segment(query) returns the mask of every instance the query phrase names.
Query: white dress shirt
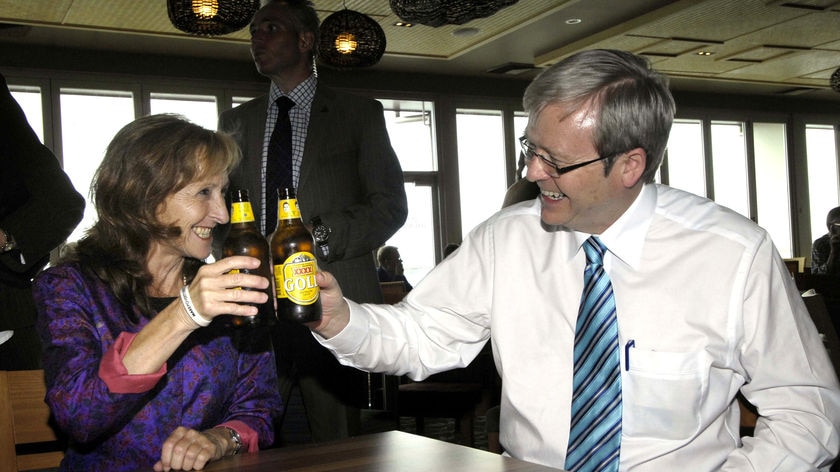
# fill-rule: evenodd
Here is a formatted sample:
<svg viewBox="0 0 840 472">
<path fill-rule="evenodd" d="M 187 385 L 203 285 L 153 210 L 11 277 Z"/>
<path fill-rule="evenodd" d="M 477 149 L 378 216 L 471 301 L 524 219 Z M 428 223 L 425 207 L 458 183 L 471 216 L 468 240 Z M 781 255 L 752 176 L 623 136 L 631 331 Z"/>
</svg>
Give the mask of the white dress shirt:
<svg viewBox="0 0 840 472">
<path fill-rule="evenodd" d="M 827 467 L 840 448 L 840 390 L 834 370 L 803 302 L 766 231 L 745 218 L 710 201 L 669 187 L 647 184 L 629 210 L 599 237 L 608 249 L 604 263 L 613 285 L 618 317 L 623 396 L 623 422 L 620 471 L 804 471 Z M 508 454 L 524 460 L 563 468 L 569 432 L 575 325 L 582 289 L 585 255 L 579 248 L 588 235 L 558 227 L 548 230 L 541 227 L 539 199 L 504 209 L 471 232 L 459 249 L 430 272 L 398 306 L 351 304 L 351 323 L 333 339 L 321 341 L 344 363 L 368 370 L 408 375 L 414 379 L 468 364 L 491 338 L 496 367 L 502 378 L 500 440 Z M 739 389 L 761 413 L 753 438 L 739 438 L 739 410 L 734 398 Z"/>
</svg>

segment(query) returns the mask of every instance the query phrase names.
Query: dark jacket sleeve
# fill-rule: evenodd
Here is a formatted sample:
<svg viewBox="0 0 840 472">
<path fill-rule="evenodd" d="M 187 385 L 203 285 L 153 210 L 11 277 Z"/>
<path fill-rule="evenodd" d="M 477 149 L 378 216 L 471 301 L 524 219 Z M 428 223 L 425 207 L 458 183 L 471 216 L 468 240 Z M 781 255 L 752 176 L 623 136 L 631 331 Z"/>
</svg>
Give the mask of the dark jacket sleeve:
<svg viewBox="0 0 840 472">
<path fill-rule="evenodd" d="M 0 275 L 5 278 L 16 275 L 27 280 L 46 264 L 50 251 L 67 238 L 82 218 L 85 202 L 83 198 L 75 189 L 52 152 L 42 144 L 28 123 L 21 108 L 11 95 L 4 78 L 0 75 L 0 130 L 0 166 L 3 170 L 0 174 L 0 228 L 13 236 L 20 252 L 13 251 L 0 255 Z"/>
</svg>

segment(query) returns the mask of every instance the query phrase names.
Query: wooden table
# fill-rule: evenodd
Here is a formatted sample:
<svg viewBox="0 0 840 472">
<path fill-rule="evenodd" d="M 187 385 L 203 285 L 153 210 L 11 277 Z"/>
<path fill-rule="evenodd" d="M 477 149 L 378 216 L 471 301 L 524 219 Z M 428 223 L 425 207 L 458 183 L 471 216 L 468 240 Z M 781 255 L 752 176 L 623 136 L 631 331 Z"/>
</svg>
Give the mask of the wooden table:
<svg viewBox="0 0 840 472">
<path fill-rule="evenodd" d="M 210 472 L 235 471 L 263 472 L 310 471 L 408 472 L 447 472 L 451 471 L 502 472 L 543 472 L 560 470 L 507 457 L 481 450 L 458 445 L 399 431 L 390 431 L 326 443 L 272 449 L 230 457 L 209 464 L 204 470 Z"/>
</svg>

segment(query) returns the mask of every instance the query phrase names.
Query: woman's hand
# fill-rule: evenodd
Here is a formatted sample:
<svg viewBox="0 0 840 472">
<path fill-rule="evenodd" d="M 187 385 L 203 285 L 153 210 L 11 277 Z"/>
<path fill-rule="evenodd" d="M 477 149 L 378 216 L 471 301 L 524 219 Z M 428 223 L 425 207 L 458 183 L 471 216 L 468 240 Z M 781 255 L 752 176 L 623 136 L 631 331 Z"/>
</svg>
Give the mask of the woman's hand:
<svg viewBox="0 0 840 472">
<path fill-rule="evenodd" d="M 226 315 L 255 316 L 258 312 L 257 307 L 250 304 L 257 304 L 266 303 L 268 296 L 262 291 L 268 287 L 271 282 L 262 276 L 237 272 L 242 269 L 256 269 L 260 263 L 259 259 L 246 256 L 232 256 L 213 263 L 202 266 L 188 288 L 191 301 L 199 315 L 207 320 L 211 320 L 217 316 Z M 257 290 L 244 290 L 240 288 L 252 288 Z"/>
<path fill-rule="evenodd" d="M 202 470 L 208 462 L 222 458 L 228 449 L 227 440 L 222 429 L 213 429 L 202 432 L 180 426 L 163 443 L 160 460 L 154 466 L 154 471 L 187 470 Z"/>
</svg>

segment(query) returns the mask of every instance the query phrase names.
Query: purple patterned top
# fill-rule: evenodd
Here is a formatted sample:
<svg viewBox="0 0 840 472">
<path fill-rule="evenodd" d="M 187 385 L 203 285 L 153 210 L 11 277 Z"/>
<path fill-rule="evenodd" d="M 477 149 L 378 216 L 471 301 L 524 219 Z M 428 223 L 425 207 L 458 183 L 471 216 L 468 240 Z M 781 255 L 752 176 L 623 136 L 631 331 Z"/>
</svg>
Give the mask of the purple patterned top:
<svg viewBox="0 0 840 472">
<path fill-rule="evenodd" d="M 71 444 L 61 466 L 62 470 L 104 471 L 113 472 L 149 467 L 159 460 L 163 441 L 179 426 L 203 430 L 225 423 L 234 424 L 242 436 L 245 450 L 269 447 L 273 441 L 273 420 L 283 409 L 278 389 L 273 351 L 251 336 L 238 336 L 246 331 L 231 329 L 218 321 L 191 334 L 157 374 L 133 376 L 125 373 L 120 345 L 127 345 L 148 320 L 135 325 L 107 285 L 75 264 L 65 264 L 42 271 L 35 280 L 33 291 L 39 313 L 37 327 L 45 347 L 44 366 L 47 388 L 46 400 L 63 432 L 67 434 Z M 133 385 L 132 393 L 117 393 L 108 388 L 115 377 L 122 387 Z"/>
</svg>

